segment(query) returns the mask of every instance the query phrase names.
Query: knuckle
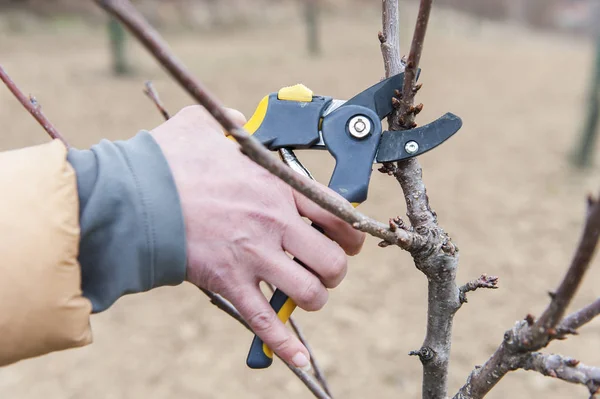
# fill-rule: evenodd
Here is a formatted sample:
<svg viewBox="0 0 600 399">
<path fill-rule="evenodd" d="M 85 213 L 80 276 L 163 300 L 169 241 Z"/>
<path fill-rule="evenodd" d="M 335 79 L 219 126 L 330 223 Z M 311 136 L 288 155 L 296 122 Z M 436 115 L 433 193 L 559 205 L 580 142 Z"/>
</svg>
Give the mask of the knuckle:
<svg viewBox="0 0 600 399">
<path fill-rule="evenodd" d="M 319 310 L 323 308 L 328 298 L 328 294 L 326 289 L 318 282 L 310 281 L 306 285 L 299 298 L 303 308 L 308 311 L 315 311 Z"/>
<path fill-rule="evenodd" d="M 329 288 L 335 288 L 341 281 L 345 276 L 347 269 L 347 258 L 345 252 L 339 247 L 334 250 L 329 252 L 325 260 L 326 263 L 322 278 L 325 284 Z"/>
<path fill-rule="evenodd" d="M 286 336 L 279 337 L 273 340 L 269 345 L 274 352 L 279 353 L 285 352 L 285 351 L 293 345 L 294 341 L 291 335 L 289 334 L 284 335 Z"/>
<path fill-rule="evenodd" d="M 267 332 L 272 329 L 275 324 L 277 317 L 274 312 L 266 310 L 262 310 L 255 313 L 251 315 L 248 319 L 248 323 L 257 334 Z"/>
</svg>

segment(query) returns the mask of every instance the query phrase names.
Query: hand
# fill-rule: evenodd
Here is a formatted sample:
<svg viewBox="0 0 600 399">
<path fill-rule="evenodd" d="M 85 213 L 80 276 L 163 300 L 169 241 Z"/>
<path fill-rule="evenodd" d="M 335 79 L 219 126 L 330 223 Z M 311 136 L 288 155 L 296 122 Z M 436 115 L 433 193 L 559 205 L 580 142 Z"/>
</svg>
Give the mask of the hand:
<svg viewBox="0 0 600 399">
<path fill-rule="evenodd" d="M 242 154 L 237 143 L 226 138 L 220 125 L 200 105 L 185 108 L 168 121 L 156 128 L 151 133 L 160 146 L 170 166 L 180 195 L 186 227 L 188 254 L 187 280 L 198 286 L 220 294 L 232 303 L 260 338 L 285 361 L 302 368 L 309 367 L 309 352 L 278 318 L 259 288 L 260 280 L 272 283 L 292 298 L 298 306 L 308 311 L 316 311 L 324 306 L 328 298 L 328 288 L 334 288 L 341 282 L 347 272 L 347 256 L 359 253 L 366 236 L 315 204 Z M 327 237 L 311 227 L 301 216 L 312 220 L 326 231 Z M 227 110 L 241 125 L 245 123 L 244 115 L 234 110 Z M 287 253 L 296 257 L 306 264 L 315 274 L 297 264 Z"/>
</svg>

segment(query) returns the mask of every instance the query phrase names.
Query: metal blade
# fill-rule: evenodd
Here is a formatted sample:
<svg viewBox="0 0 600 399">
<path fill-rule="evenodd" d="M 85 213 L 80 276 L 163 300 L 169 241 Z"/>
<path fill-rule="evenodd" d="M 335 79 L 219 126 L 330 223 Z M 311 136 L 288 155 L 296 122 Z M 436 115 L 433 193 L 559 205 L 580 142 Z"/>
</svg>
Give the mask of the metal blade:
<svg viewBox="0 0 600 399">
<path fill-rule="evenodd" d="M 451 113 L 447 113 L 435 121 L 423 126 L 408 130 L 400 131 L 387 131 L 382 134 L 376 159 L 376 163 L 392 162 L 418 156 L 440 145 L 456 133 L 462 126 L 462 120 L 457 116 Z"/>
<path fill-rule="evenodd" d="M 402 91 L 404 79 L 404 71 L 381 81 L 358 94 L 346 102 L 344 105 L 358 105 L 366 107 L 372 110 L 382 119 L 389 115 L 393 110 L 392 99 L 395 95 L 396 90 Z M 417 72 L 417 80 L 420 75 L 420 68 Z"/>
</svg>

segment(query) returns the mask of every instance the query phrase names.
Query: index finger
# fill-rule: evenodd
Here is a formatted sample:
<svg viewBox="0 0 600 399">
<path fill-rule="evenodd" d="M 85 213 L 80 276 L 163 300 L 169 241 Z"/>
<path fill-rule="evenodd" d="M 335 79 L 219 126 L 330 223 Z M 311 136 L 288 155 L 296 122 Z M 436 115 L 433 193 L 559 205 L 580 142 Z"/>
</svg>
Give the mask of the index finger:
<svg viewBox="0 0 600 399">
<path fill-rule="evenodd" d="M 327 236 L 338 243 L 343 248 L 347 255 L 355 255 L 359 253 L 363 245 L 366 238 L 366 234 L 352 227 L 350 224 L 329 212 L 302 194 L 294 190 L 294 196 L 297 208 L 301 215 L 308 218 L 323 229 Z M 333 195 L 345 201 L 341 196 L 322 184 L 313 181 L 314 184 L 320 185 L 323 189 L 328 191 Z"/>
</svg>

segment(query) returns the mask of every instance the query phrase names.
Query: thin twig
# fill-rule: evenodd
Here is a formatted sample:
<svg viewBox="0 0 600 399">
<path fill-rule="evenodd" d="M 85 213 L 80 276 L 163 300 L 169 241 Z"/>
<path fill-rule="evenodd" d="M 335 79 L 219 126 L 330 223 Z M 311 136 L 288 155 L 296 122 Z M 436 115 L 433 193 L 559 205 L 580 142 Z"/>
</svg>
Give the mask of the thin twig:
<svg viewBox="0 0 600 399">
<path fill-rule="evenodd" d="M 498 289 L 498 280 L 500 279 L 496 276 L 487 276 L 486 274 L 482 274 L 478 279 L 470 281 L 464 285 L 459 288 L 460 294 L 460 299 L 461 303 L 468 303 L 466 293 L 474 291 L 480 288 L 491 289 Z"/>
<path fill-rule="evenodd" d="M 311 375 L 296 367 L 282 360 L 285 365 L 303 382 L 316 398 L 321 399 L 332 399 L 329 395 L 319 383 Z M 235 307 L 219 295 L 207 290 L 200 288 L 201 291 L 210 299 L 211 303 L 226 313 L 241 324 L 247 329 L 254 334 L 254 332 L 235 308 Z"/>
<path fill-rule="evenodd" d="M 122 22 L 140 42 L 187 92 L 207 110 L 240 145 L 244 154 L 323 208 L 350 224 L 355 228 L 408 250 L 418 248 L 424 244 L 424 239 L 417 234 L 400 230 L 392 232 L 387 225 L 374 220 L 357 211 L 348 203 L 330 194 L 313 182 L 299 175 L 281 163 L 257 140 L 251 136 L 226 113 L 222 105 L 187 69 L 181 61 L 177 59 L 159 34 L 127 0 L 93 0 L 110 14 Z"/>
<path fill-rule="evenodd" d="M 564 335 L 572 333 L 582 326 L 586 324 L 600 314 L 600 297 L 593 302 L 585 307 L 569 315 L 557 326 L 556 330 L 559 335 Z"/>
<path fill-rule="evenodd" d="M 402 188 L 407 208 L 407 215 L 415 232 L 426 239 L 426 244 L 411 252 L 417 268 L 428 277 L 428 301 L 427 332 L 421 348 L 411 353 L 419 356 L 423 366 L 422 397 L 428 399 L 438 399 L 446 397 L 448 382 L 449 362 L 454 314 L 461 306 L 460 293 L 455 281 L 458 264 L 458 250 L 451 241 L 450 237 L 438 226 L 435 212 L 431 209 L 422 176 L 422 169 L 416 157 L 395 164 L 385 164 L 381 171 L 395 176 Z M 402 93 L 398 92 L 392 102 L 396 110 L 388 120 L 390 130 L 400 130 L 409 129 L 415 126 L 414 116 L 421 111 L 423 105 L 413 106 L 415 95 L 421 86 L 415 84 L 433 0 L 421 0 L 409 56 L 404 69 L 404 81 Z M 394 16 L 398 15 L 398 0 L 382 0 L 383 30 L 379 36 L 387 77 L 403 71 L 403 65 L 396 39 L 398 23 Z M 394 51 L 389 49 L 396 47 Z"/>
<path fill-rule="evenodd" d="M 483 397 L 509 372 L 523 367 L 523 360 L 525 356 L 546 346 L 553 340 L 563 338 L 566 333 L 574 333 L 577 328 L 588 322 L 600 312 L 600 299 L 569 316 L 560 325 L 559 323 L 564 314 L 588 268 L 596 248 L 600 233 L 600 200 L 589 197 L 589 205 L 585 223 L 579 243 L 570 266 L 562 280 L 556 293 L 551 295 L 552 299 L 549 305 L 543 313 L 544 318 L 537 321 L 530 315 L 515 324 L 512 329 L 505 332 L 504 339 L 502 343 L 493 355 L 485 362 L 483 366 L 474 370 L 470 375 L 466 383 L 453 398 L 458 399 L 478 399 Z"/>
<path fill-rule="evenodd" d="M 24 94 L 17 86 L 14 82 L 8 75 L 0 64 L 0 78 L 11 92 L 23 106 L 38 122 L 44 129 L 52 139 L 59 139 L 66 147 L 70 147 L 67 142 L 54 126 L 46 117 L 43 113 L 40 105 L 35 98 L 31 96 L 28 98 Z"/>
<path fill-rule="evenodd" d="M 524 355 L 521 366 L 524 370 L 535 371 L 547 376 L 560 379 L 567 382 L 583 385 L 587 387 L 591 395 L 599 394 L 600 386 L 600 368 L 585 365 L 574 359 L 555 354 L 547 354 L 535 352 Z"/>
<path fill-rule="evenodd" d="M 288 320 L 288 321 L 292 329 L 302 344 L 305 346 L 309 353 L 311 365 L 315 375 L 315 377 L 321 386 L 328 395 L 332 396 L 329 386 L 328 382 L 307 340 L 301 330 L 298 324 L 291 315 Z M 275 293 L 275 288 L 272 284 L 268 283 L 267 285 L 271 291 L 271 293 Z"/>
<path fill-rule="evenodd" d="M 154 87 L 152 81 L 145 81 L 145 87 L 144 92 L 148 98 L 150 98 L 153 102 L 165 120 L 171 119 L 169 115 L 160 99 L 158 93 Z"/>
</svg>

